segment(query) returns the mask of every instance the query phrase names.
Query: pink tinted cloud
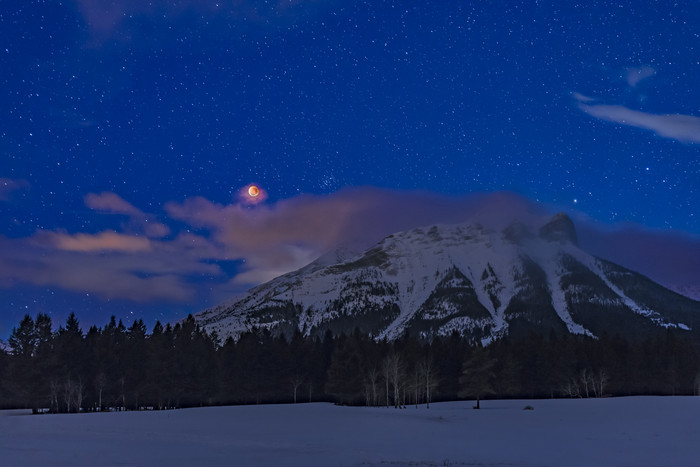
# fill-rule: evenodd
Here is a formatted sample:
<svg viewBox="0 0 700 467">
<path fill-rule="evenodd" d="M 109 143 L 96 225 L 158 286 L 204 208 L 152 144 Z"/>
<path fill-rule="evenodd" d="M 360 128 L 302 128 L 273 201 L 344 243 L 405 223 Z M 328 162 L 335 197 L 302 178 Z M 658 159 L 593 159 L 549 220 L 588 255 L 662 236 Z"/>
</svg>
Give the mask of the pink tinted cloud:
<svg viewBox="0 0 700 467">
<path fill-rule="evenodd" d="M 84 201 L 87 207 L 91 209 L 117 214 L 122 214 L 130 216 L 144 216 L 143 212 L 116 194 L 111 192 L 103 192 L 101 193 L 89 193 L 84 197 Z"/>
<path fill-rule="evenodd" d="M 159 20 L 166 19 L 170 20 L 178 17 L 189 11 L 194 11 L 203 15 L 216 15 L 225 17 L 230 21 L 245 20 L 246 24 L 264 25 L 281 17 L 295 17 L 300 6 L 309 5 L 316 7 L 334 2 L 327 0 L 321 2 L 313 0 L 277 0 L 264 2 L 256 0 L 222 0 L 217 2 L 197 0 L 182 0 L 175 2 L 168 0 L 74 0 L 80 13 L 93 36 L 93 39 L 99 42 L 110 38 L 121 25 L 133 17 L 151 17 Z"/>
<path fill-rule="evenodd" d="M 351 243 L 355 245 L 367 246 L 394 232 L 432 223 L 455 223 L 469 220 L 501 228 L 516 219 L 530 224 L 547 218 L 543 209 L 519 196 L 508 193 L 453 198 L 426 193 L 389 191 L 373 188 L 347 189 L 328 196 L 300 196 L 270 205 L 261 205 L 251 209 L 239 204 L 223 205 L 198 197 L 188 199 L 181 203 L 166 203 L 165 208 L 169 216 L 198 228 L 209 229 L 212 240 L 224 248 L 228 257 L 246 259 L 246 268 L 236 279 L 237 283 L 258 283 L 302 266 L 338 244 Z"/>
<path fill-rule="evenodd" d="M 29 188 L 29 184 L 27 181 L 19 179 L 13 179 L 2 177 L 0 177 L 0 201 L 8 201 L 13 193 L 17 191 Z"/>
<path fill-rule="evenodd" d="M 180 243 L 172 242 L 155 243 L 149 251 L 127 248 L 97 250 L 94 243 L 99 235 L 86 241 L 82 234 L 72 236 L 50 232 L 39 232 L 32 237 L 21 239 L 11 239 L 0 237 L 0 287 L 10 287 L 17 283 L 59 287 L 74 292 L 95 294 L 105 299 L 118 298 L 142 303 L 156 301 L 175 302 L 192 300 L 197 294 L 197 288 L 187 278 L 194 275 L 218 276 L 223 273 L 218 266 L 204 262 L 201 256 L 193 253 Z"/>
<path fill-rule="evenodd" d="M 149 251 L 152 249 L 151 244 L 148 238 L 122 234 L 112 231 L 105 231 L 95 234 L 88 234 L 80 233 L 72 235 L 56 232 L 46 232 L 38 236 L 53 246 L 57 249 L 66 251 L 89 252 L 119 251 L 132 253 Z"/>
<path fill-rule="evenodd" d="M 155 238 L 159 238 L 164 237 L 170 234 L 170 230 L 168 226 L 154 219 L 155 217 L 140 210 L 116 194 L 111 192 L 103 192 L 98 194 L 92 193 L 85 196 L 84 201 L 87 207 L 91 209 L 108 213 L 125 215 L 130 217 L 131 223 L 130 227 L 134 230 L 141 232 L 148 237 Z"/>
<path fill-rule="evenodd" d="M 155 13 L 157 7 L 166 7 L 173 4 L 172 2 L 161 0 L 152 1 L 132 0 L 75 0 L 79 11 L 92 33 L 101 38 L 107 37 L 127 18 L 134 15 L 146 15 Z"/>
</svg>

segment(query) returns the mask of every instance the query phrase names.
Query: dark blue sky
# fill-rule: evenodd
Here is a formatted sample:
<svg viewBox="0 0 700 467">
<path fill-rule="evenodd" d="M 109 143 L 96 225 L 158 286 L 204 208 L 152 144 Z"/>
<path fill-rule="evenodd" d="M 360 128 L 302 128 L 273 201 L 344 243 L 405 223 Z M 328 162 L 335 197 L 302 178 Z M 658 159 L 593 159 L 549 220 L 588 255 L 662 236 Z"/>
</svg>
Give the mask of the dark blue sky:
<svg viewBox="0 0 700 467">
<path fill-rule="evenodd" d="M 0 302 L 0 338 L 26 313 L 50 312 L 62 321 L 69 310 L 101 324 L 112 314 L 171 320 L 200 309 L 250 284 L 303 263 L 337 240 L 348 240 L 327 224 L 347 222 L 332 215 L 365 209 L 367 192 L 380 196 L 422 196 L 455 204 L 476 193 L 511 192 L 533 203 L 574 213 L 608 230 L 627 225 L 695 240 L 700 234 L 697 200 L 700 183 L 700 6 L 697 2 L 507 2 L 395 1 L 250 1 L 30 0 L 0 4 L 0 216 Z M 239 191 L 254 182 L 264 189 L 265 203 L 253 206 Z M 315 227 L 285 238 L 295 222 Z"/>
</svg>

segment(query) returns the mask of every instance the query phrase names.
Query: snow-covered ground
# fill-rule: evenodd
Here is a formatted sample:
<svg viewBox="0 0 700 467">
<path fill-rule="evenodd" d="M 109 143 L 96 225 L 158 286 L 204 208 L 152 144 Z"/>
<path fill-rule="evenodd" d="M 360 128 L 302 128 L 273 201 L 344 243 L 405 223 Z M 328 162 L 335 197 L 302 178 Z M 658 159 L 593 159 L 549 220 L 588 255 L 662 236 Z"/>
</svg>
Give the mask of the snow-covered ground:
<svg viewBox="0 0 700 467">
<path fill-rule="evenodd" d="M 472 410 L 469 402 L 436 403 L 429 409 L 348 408 L 324 404 L 273 405 L 203 408 L 158 412 L 136 412 L 32 416 L 23 411 L 0 412 L 0 463 L 5 466 L 72 465 L 207 466 L 211 465 L 322 466 L 350 465 L 413 466 L 492 465 L 631 466 L 700 466 L 700 397 L 631 397 L 608 399 L 512 401 L 485 401 L 481 411 Z M 522 410 L 530 404 L 535 410 Z"/>
</svg>

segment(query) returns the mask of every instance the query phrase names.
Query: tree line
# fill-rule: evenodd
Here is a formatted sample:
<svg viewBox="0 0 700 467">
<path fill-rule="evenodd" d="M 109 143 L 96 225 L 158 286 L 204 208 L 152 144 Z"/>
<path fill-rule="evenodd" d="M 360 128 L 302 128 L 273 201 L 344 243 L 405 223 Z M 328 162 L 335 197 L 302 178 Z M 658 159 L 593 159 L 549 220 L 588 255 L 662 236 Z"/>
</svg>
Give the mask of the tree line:
<svg viewBox="0 0 700 467">
<path fill-rule="evenodd" d="M 298 332 L 290 336 L 276 336 L 263 329 L 224 342 L 200 328 L 191 315 L 175 325 L 156 323 L 149 334 L 142 320 L 136 320 L 128 327 L 113 317 L 105 327 L 93 326 L 84 334 L 74 313 L 56 331 L 49 315 L 40 314 L 33 318 L 27 314 L 9 336 L 10 351 L 0 351 L 0 408 L 30 408 L 37 412 L 61 413 L 86 411 L 162 409 L 215 405 L 325 401 L 351 405 L 405 407 L 411 405 L 429 405 L 433 401 L 475 399 L 477 408 L 483 398 L 597 397 L 648 394 L 691 394 L 700 392 L 700 361 L 694 344 L 672 329 L 631 342 L 618 336 L 603 336 L 598 339 L 583 336 L 531 333 L 526 337 L 500 339 L 484 347 L 461 338 L 457 333 L 427 342 L 407 337 L 390 342 L 374 340 L 358 331 L 335 336 L 329 331 L 322 337 L 304 337 Z"/>
</svg>

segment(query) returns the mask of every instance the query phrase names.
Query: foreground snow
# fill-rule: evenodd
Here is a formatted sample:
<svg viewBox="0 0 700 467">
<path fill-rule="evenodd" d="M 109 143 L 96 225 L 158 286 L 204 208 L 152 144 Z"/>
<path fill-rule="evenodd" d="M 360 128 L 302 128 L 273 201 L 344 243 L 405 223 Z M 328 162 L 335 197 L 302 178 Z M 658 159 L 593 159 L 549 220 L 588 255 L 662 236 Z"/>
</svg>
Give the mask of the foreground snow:
<svg viewBox="0 0 700 467">
<path fill-rule="evenodd" d="M 0 451 L 3 465 L 13 466 L 36 465 L 264 465 L 275 466 L 388 465 L 392 466 L 495 465 L 600 465 L 669 466 L 698 465 L 700 457 L 700 397 L 633 397 L 609 399 L 513 401 L 485 401 L 481 411 L 472 410 L 469 401 L 434 404 L 430 409 L 409 407 L 405 410 L 339 407 L 324 403 L 203 408 L 158 412 L 136 412 L 32 416 L 23 411 L 0 412 Z M 522 410 L 530 404 L 535 410 Z"/>
</svg>

